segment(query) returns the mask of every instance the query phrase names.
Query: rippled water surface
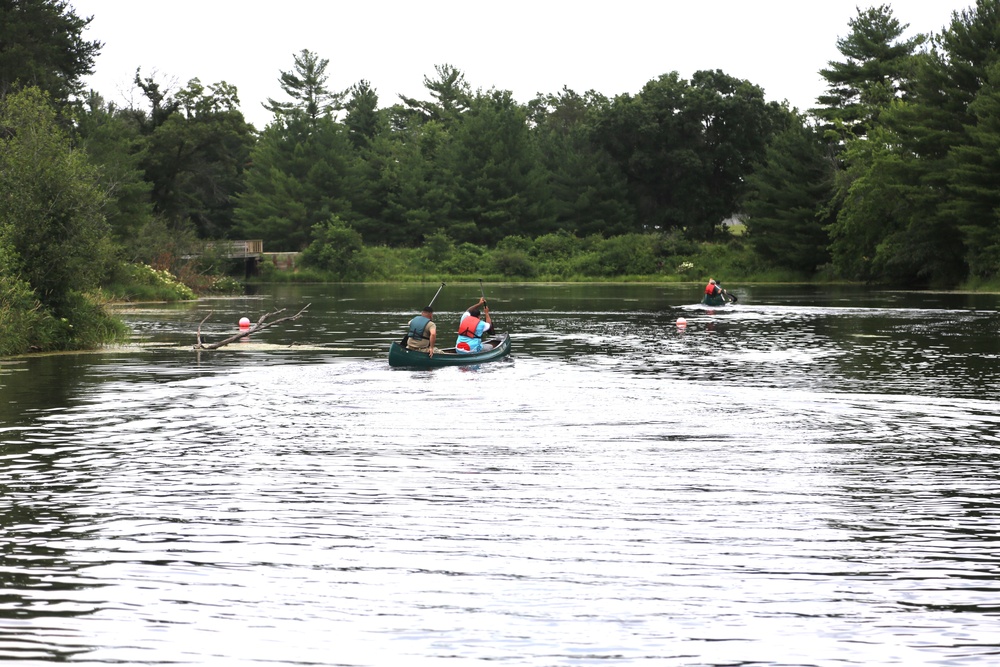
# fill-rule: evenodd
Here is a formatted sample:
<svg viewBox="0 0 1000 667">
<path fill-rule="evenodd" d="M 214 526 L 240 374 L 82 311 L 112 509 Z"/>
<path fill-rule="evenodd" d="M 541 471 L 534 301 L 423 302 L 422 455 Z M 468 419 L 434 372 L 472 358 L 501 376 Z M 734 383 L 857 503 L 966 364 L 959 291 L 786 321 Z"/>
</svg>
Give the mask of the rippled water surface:
<svg viewBox="0 0 1000 667">
<path fill-rule="evenodd" d="M 737 288 L 738 305 L 714 310 L 695 305 L 691 286 L 486 286 L 498 327 L 513 336 L 512 358 L 478 367 L 417 370 L 388 368 L 387 346 L 438 285 L 272 287 L 253 297 L 127 309 L 137 343 L 123 350 L 0 361 L 0 545 L 0 661 L 94 665 L 612 665 L 1000 665 L 1000 319 L 997 297 L 794 287 Z M 214 352 L 192 351 L 198 324 L 209 341 L 232 334 L 238 319 L 284 308 L 289 315 L 309 303 L 306 315 Z M 446 345 L 460 313 L 479 298 L 479 285 L 448 285 L 434 303 Z"/>
</svg>

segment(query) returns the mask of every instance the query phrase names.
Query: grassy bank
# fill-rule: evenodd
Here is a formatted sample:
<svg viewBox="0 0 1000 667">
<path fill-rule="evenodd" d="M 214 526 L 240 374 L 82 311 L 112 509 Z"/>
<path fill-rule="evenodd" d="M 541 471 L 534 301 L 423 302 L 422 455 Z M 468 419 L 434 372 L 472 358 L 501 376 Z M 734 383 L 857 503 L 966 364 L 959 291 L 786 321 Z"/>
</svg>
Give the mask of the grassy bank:
<svg viewBox="0 0 1000 667">
<path fill-rule="evenodd" d="M 94 349 L 102 346 L 126 342 L 130 336 L 127 326 L 110 312 L 108 306 L 113 303 L 151 301 L 165 302 L 196 299 L 196 293 L 169 272 L 156 270 L 146 265 L 123 264 L 116 266 L 100 289 L 88 292 L 71 291 L 56 303 L 44 303 L 26 282 L 9 277 L 0 277 L 0 358 L 30 353 Z M 241 292 L 243 287 L 228 277 L 226 283 L 233 283 Z"/>
<path fill-rule="evenodd" d="M 125 341 L 128 337 L 128 329 L 119 319 L 109 314 L 105 303 L 98 295 L 70 292 L 56 305 L 42 304 L 25 284 L 13 284 L 9 281 L 0 280 L 0 358 L 35 352 L 92 349 L 103 345 Z"/>
<path fill-rule="evenodd" d="M 742 238 L 728 235 L 723 241 L 697 243 L 685 240 L 678 234 L 653 233 L 628 235 L 606 239 L 599 237 L 578 238 L 563 234 L 552 234 L 533 239 L 509 236 L 492 249 L 465 243 L 456 244 L 443 234 L 431 235 L 421 248 L 366 247 L 361 244 L 317 247 L 316 241 L 291 270 L 266 261 L 262 265 L 258 282 L 394 282 L 475 281 L 480 279 L 498 282 L 702 282 L 712 277 L 728 282 L 801 282 L 816 278 L 769 265 L 758 257 Z"/>
</svg>

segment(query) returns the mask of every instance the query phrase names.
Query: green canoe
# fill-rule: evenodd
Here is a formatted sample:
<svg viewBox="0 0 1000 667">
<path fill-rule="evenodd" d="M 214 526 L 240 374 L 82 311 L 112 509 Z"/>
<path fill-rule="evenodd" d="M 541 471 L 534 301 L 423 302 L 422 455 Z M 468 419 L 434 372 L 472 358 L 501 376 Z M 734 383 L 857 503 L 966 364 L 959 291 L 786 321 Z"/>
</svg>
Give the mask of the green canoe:
<svg viewBox="0 0 1000 667">
<path fill-rule="evenodd" d="M 701 302 L 702 304 L 712 306 L 722 306 L 726 305 L 727 301 L 723 295 L 710 296 L 706 294 L 703 298 Z"/>
<path fill-rule="evenodd" d="M 397 367 L 429 368 L 478 364 L 502 359 L 510 353 L 511 343 L 509 334 L 503 333 L 482 342 L 493 345 L 493 349 L 477 353 L 460 353 L 453 347 L 440 350 L 432 357 L 423 352 L 408 350 L 397 341 L 392 342 L 389 351 L 389 366 Z"/>
<path fill-rule="evenodd" d="M 704 295 L 701 304 L 715 307 L 727 305 L 727 302 L 735 304 L 738 300 L 736 296 L 724 289 L 723 289 L 720 294 L 714 296 Z"/>
</svg>

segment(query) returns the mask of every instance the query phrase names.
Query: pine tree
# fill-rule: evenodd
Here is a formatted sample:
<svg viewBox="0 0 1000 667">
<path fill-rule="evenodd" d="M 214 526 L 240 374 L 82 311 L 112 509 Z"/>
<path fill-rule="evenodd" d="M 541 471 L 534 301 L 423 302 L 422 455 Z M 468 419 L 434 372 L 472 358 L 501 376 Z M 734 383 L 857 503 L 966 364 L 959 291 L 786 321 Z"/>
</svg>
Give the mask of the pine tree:
<svg viewBox="0 0 1000 667">
<path fill-rule="evenodd" d="M 331 92 L 327 86 L 328 77 L 326 70 L 330 60 L 321 58 L 314 52 L 304 49 L 300 53 L 293 56 L 293 71 L 281 71 L 278 84 L 291 101 L 276 101 L 270 98 L 263 106 L 274 114 L 276 119 L 286 119 L 293 116 L 303 116 L 315 125 L 320 118 L 328 116 L 343 108 L 343 98 L 347 92 Z"/>
<path fill-rule="evenodd" d="M 250 156 L 251 165 L 246 172 L 246 191 L 236 196 L 236 233 L 245 238 L 261 238 L 266 248 L 275 251 L 301 251 L 311 242 L 313 226 L 318 223 L 326 223 L 332 215 L 349 215 L 349 174 L 351 166 L 351 149 L 345 128 L 328 116 L 313 119 L 304 116 L 285 119 L 271 124 L 261 134 Z"/>
<path fill-rule="evenodd" d="M 905 40 L 901 39 L 908 26 L 899 23 L 888 4 L 858 11 L 858 15 L 848 22 L 852 32 L 846 37 L 838 39 L 837 48 L 846 59 L 841 62 L 832 61 L 819 73 L 828 83 L 827 92 L 816 100 L 822 106 L 811 110 L 812 114 L 849 136 L 863 137 L 872 125 L 878 122 L 879 112 L 889 106 L 893 100 L 905 97 L 910 88 L 914 65 L 913 56 L 928 37 L 920 34 Z"/>
<path fill-rule="evenodd" d="M 65 0 L 0 0 L 0 97 L 7 95 L 18 85 L 36 87 L 47 93 L 59 107 L 82 92 L 82 78 L 94 72 L 94 63 L 103 45 L 97 41 L 86 41 L 82 34 L 93 18 L 80 18 Z"/>
<path fill-rule="evenodd" d="M 805 119 L 797 114 L 790 114 L 789 127 L 775 136 L 767 150 L 765 159 L 748 178 L 749 193 L 744 205 L 748 235 L 753 246 L 760 255 L 774 264 L 811 274 L 829 259 L 827 227 L 832 221 L 829 205 L 833 192 L 834 165 L 828 146 L 815 128 L 806 124 Z"/>
<path fill-rule="evenodd" d="M 881 253 L 890 267 L 906 267 L 906 276 L 917 276 L 921 282 L 950 286 L 967 277 L 970 270 L 980 277 L 996 274 L 997 221 L 995 184 L 1000 181 L 997 162 L 990 153 L 996 144 L 995 66 L 1000 60 L 1000 0 L 978 0 L 974 8 L 955 13 L 944 31 L 933 39 L 932 50 L 920 58 L 909 103 L 897 105 L 882 118 L 899 139 L 900 166 L 895 178 L 905 189 L 906 207 L 905 229 L 890 243 L 883 243 Z"/>
</svg>

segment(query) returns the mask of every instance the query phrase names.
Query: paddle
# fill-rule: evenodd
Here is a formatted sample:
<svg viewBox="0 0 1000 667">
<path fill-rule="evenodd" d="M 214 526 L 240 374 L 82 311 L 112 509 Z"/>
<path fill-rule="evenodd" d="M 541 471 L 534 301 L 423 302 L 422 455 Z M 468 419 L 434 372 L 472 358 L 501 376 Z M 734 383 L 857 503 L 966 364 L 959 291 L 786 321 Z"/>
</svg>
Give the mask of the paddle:
<svg viewBox="0 0 1000 667">
<path fill-rule="evenodd" d="M 725 289 L 721 287 L 721 282 L 718 282 L 717 285 L 720 288 L 722 296 L 724 297 L 724 300 L 728 299 L 732 303 L 736 303 L 738 300 L 736 296 L 730 293 Z"/>
<path fill-rule="evenodd" d="M 431 300 L 428 305 L 428 307 L 431 307 L 443 288 L 447 284 L 443 281 L 434 296 Z"/>
<path fill-rule="evenodd" d="M 483 285 L 482 279 L 479 279 L 481 290 L 481 296 L 484 302 L 484 306 L 488 308 L 486 305 L 486 300 Z M 491 316 L 491 322 L 488 331 L 493 331 L 492 318 Z"/>
</svg>

